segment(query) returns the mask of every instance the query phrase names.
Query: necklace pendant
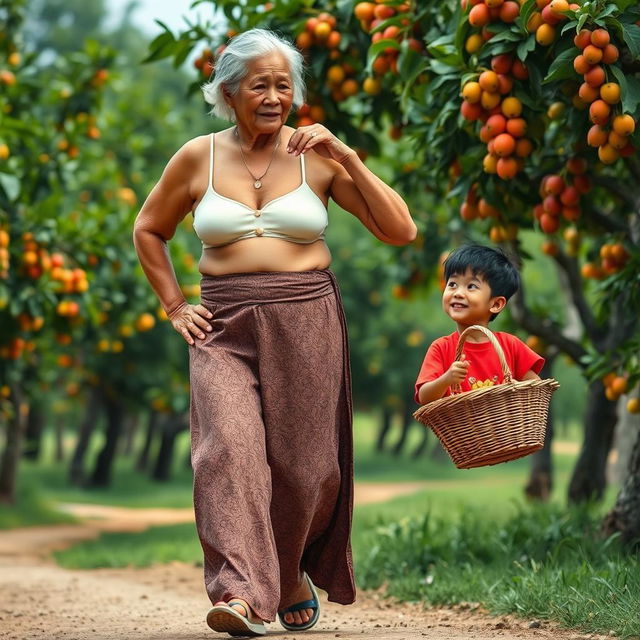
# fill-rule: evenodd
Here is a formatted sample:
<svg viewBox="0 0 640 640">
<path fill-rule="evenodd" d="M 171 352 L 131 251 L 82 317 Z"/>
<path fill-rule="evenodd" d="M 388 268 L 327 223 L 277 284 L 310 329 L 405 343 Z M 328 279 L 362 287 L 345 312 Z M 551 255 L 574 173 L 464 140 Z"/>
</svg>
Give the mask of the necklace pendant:
<svg viewBox="0 0 640 640">
<path fill-rule="evenodd" d="M 260 189 L 262 186 L 262 182 L 259 180 L 255 180 L 253 185 L 255 189 Z"/>
</svg>

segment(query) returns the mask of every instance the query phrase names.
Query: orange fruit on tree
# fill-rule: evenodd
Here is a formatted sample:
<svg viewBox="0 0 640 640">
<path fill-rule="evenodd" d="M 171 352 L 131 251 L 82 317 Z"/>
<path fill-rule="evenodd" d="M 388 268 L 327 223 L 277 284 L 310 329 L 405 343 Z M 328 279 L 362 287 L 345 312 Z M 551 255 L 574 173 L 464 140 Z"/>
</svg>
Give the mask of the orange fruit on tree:
<svg viewBox="0 0 640 640">
<path fill-rule="evenodd" d="M 511 134 L 515 138 L 523 138 L 527 131 L 527 123 L 525 119 L 521 118 L 511 118 L 506 121 L 506 129 L 507 133 Z"/>
<path fill-rule="evenodd" d="M 612 146 L 614 149 L 621 150 L 628 144 L 628 138 L 619 134 L 613 130 L 609 132 L 608 139 L 608 144 Z"/>
<path fill-rule="evenodd" d="M 626 408 L 629 413 L 636 414 L 640 413 L 640 398 L 630 398 L 627 402 Z"/>
<path fill-rule="evenodd" d="M 588 165 L 587 161 L 583 158 L 578 156 L 573 156 L 567 160 L 566 167 L 570 174 L 577 175 L 582 174 L 586 172 Z"/>
<path fill-rule="evenodd" d="M 550 46 L 554 41 L 556 36 L 556 32 L 555 27 L 546 23 L 542 23 L 537 29 L 535 33 L 535 38 L 538 43 L 544 46 Z"/>
<path fill-rule="evenodd" d="M 480 102 L 483 108 L 490 111 L 496 107 L 500 104 L 501 98 L 500 94 L 496 92 L 483 91 L 482 93 Z"/>
<path fill-rule="evenodd" d="M 507 133 L 501 133 L 495 138 L 494 143 L 494 153 L 500 157 L 510 156 L 515 150 L 516 146 L 516 142 L 513 136 Z"/>
<path fill-rule="evenodd" d="M 468 19 L 470 24 L 475 27 L 482 27 L 489 23 L 491 17 L 490 14 L 489 8 L 486 4 L 482 3 L 483 4 L 478 4 L 472 7 L 469 13 Z"/>
<path fill-rule="evenodd" d="M 510 76 L 503 74 L 498 74 L 499 86 L 499 94 L 504 95 L 510 93 L 513 87 L 513 80 Z"/>
<path fill-rule="evenodd" d="M 501 106 L 502 112 L 507 118 L 516 118 L 520 116 L 522 112 L 522 102 L 516 97 L 512 96 L 504 99 Z"/>
<path fill-rule="evenodd" d="M 494 137 L 506 131 L 507 124 L 507 120 L 503 115 L 499 114 L 494 114 L 487 119 L 485 126 L 487 130 L 490 135 L 490 137 Z"/>
<path fill-rule="evenodd" d="M 465 44 L 465 51 L 470 54 L 475 53 L 480 50 L 484 43 L 484 40 L 480 34 L 472 34 L 466 39 Z"/>
<path fill-rule="evenodd" d="M 295 42 L 297 47 L 302 50 L 309 49 L 313 44 L 313 36 L 307 31 L 302 31 L 296 38 Z"/>
<path fill-rule="evenodd" d="M 602 49 L 590 44 L 585 47 L 582 54 L 586 61 L 587 62 L 592 65 L 598 64 L 602 60 L 603 54 Z"/>
<path fill-rule="evenodd" d="M 485 198 L 481 198 L 478 203 L 478 210 L 480 218 L 485 219 L 490 217 L 494 218 L 498 218 L 500 214 L 498 208 L 488 202 Z"/>
<path fill-rule="evenodd" d="M 599 125 L 593 125 L 589 130 L 587 136 L 587 141 L 588 145 L 594 147 L 598 147 L 603 145 L 607 143 L 608 139 L 608 132 Z"/>
<path fill-rule="evenodd" d="M 328 68 L 326 77 L 328 82 L 333 85 L 338 85 L 342 83 L 345 78 L 345 72 L 342 66 L 337 64 L 331 66 Z"/>
<path fill-rule="evenodd" d="M 524 63 L 517 59 L 516 59 L 513 64 L 511 71 L 511 74 L 516 78 L 521 80 L 525 80 L 529 77 L 529 73 Z"/>
<path fill-rule="evenodd" d="M 547 176 L 544 182 L 544 193 L 548 195 L 560 195 L 566 187 L 565 183 L 562 177 L 556 174 L 552 174 Z"/>
<path fill-rule="evenodd" d="M 513 59 L 511 55 L 505 54 L 501 54 L 492 57 L 491 62 L 491 67 L 494 72 L 498 74 L 507 74 L 511 70 L 513 63 Z"/>
<path fill-rule="evenodd" d="M 542 16 L 540 12 L 534 11 L 530 16 L 527 22 L 526 29 L 531 33 L 535 33 L 539 26 L 543 24 Z"/>
<path fill-rule="evenodd" d="M 331 25 L 327 22 L 322 21 L 318 23 L 315 27 L 313 32 L 318 41 L 322 42 L 326 41 L 332 31 Z"/>
<path fill-rule="evenodd" d="M 506 180 L 513 178 L 517 174 L 518 170 L 518 163 L 514 157 L 511 156 L 507 157 L 503 157 L 499 158 L 496 166 L 496 170 L 499 177 Z M 501 134 L 504 135 L 509 135 L 507 134 Z"/>
<path fill-rule="evenodd" d="M 599 87 L 605 82 L 606 76 L 602 66 L 596 65 L 585 73 L 584 74 L 584 79 L 587 83 L 593 87 Z"/>
<path fill-rule="evenodd" d="M 603 51 L 603 55 L 602 62 L 606 64 L 612 64 L 618 60 L 619 54 L 618 48 L 614 44 L 609 43 L 604 47 Z"/>
<path fill-rule="evenodd" d="M 600 97 L 600 92 L 597 88 L 592 86 L 585 82 L 583 82 L 580 87 L 578 93 L 579 97 L 586 103 L 590 103 L 594 101 Z"/>
<path fill-rule="evenodd" d="M 616 133 L 624 136 L 628 136 L 632 134 L 635 130 L 635 121 L 632 116 L 628 114 L 619 115 L 614 118 L 612 123 L 613 129 Z"/>
<path fill-rule="evenodd" d="M 512 0 L 506 0 L 500 8 L 499 19 L 503 22 L 509 24 L 515 22 L 520 13 L 520 5 L 516 2 Z"/>
<path fill-rule="evenodd" d="M 370 2 L 359 2 L 354 8 L 354 13 L 357 18 L 362 21 L 370 21 L 374 19 L 374 14 L 375 4 Z"/>
<path fill-rule="evenodd" d="M 370 95 L 377 95 L 381 90 L 381 82 L 379 78 L 371 77 L 367 77 L 363 82 L 363 88 L 364 92 Z"/>
<path fill-rule="evenodd" d="M 472 103 L 476 103 L 480 101 L 482 90 L 478 82 L 474 82 L 472 81 L 465 84 L 462 90 L 462 96 L 467 102 Z"/>
<path fill-rule="evenodd" d="M 622 376 L 617 376 L 610 382 L 610 387 L 616 394 L 620 395 L 626 392 L 627 388 L 627 379 Z"/>
<path fill-rule="evenodd" d="M 591 69 L 591 65 L 587 61 L 584 55 L 580 54 L 574 58 L 573 66 L 576 73 L 581 74 L 585 74 Z"/>
<path fill-rule="evenodd" d="M 610 144 L 605 144 L 605 145 L 598 147 L 598 156 L 601 161 L 605 164 L 612 164 L 617 161 L 620 155 L 619 151 L 611 146 Z"/>
<path fill-rule="evenodd" d="M 560 118 L 565 112 L 566 106 L 564 102 L 558 101 L 553 103 L 549 106 L 547 111 L 547 115 L 551 120 L 555 120 Z"/>
<path fill-rule="evenodd" d="M 345 97 L 349 97 L 357 94 L 359 90 L 359 86 L 356 80 L 352 78 L 348 78 L 342 83 L 340 87 L 341 91 Z"/>
<path fill-rule="evenodd" d="M 337 30 L 332 30 L 327 38 L 326 43 L 327 48 L 336 50 L 339 45 L 341 40 L 341 35 Z"/>
<path fill-rule="evenodd" d="M 499 81 L 497 73 L 494 71 L 488 70 L 481 73 L 478 79 L 478 82 L 482 90 L 493 93 L 497 92 L 499 88 Z"/>
<path fill-rule="evenodd" d="M 479 215 L 477 206 L 473 204 L 468 202 L 464 202 L 461 206 L 460 211 L 460 215 L 462 219 L 466 221 L 470 221 L 476 219 Z"/>
<path fill-rule="evenodd" d="M 589 108 L 589 116 L 591 121 L 595 124 L 603 125 L 608 122 L 611 110 L 609 105 L 604 100 L 600 99 L 594 101 Z"/>
<path fill-rule="evenodd" d="M 613 82 L 608 83 L 604 84 L 600 87 L 600 97 L 607 103 L 611 105 L 616 104 L 620 101 L 621 94 L 620 85 Z"/>
<path fill-rule="evenodd" d="M 549 5 L 551 12 L 557 15 L 561 15 L 565 12 L 569 10 L 569 2 L 566 0 L 552 0 Z"/>
<path fill-rule="evenodd" d="M 529 156 L 533 150 L 533 144 L 528 138 L 522 138 L 517 140 L 515 153 L 519 158 L 523 158 Z"/>
<path fill-rule="evenodd" d="M 591 43 L 591 34 L 592 32 L 588 29 L 582 29 L 579 33 L 574 36 L 574 45 L 578 48 L 582 50 Z"/>
<path fill-rule="evenodd" d="M 481 116 L 483 112 L 482 106 L 478 103 L 473 104 L 463 100 L 460 108 L 461 114 L 466 120 L 473 121 L 478 120 Z"/>
<path fill-rule="evenodd" d="M 493 174 L 497 173 L 497 168 L 498 156 L 493 154 L 488 153 L 484 156 L 483 161 L 483 169 L 486 173 Z"/>
<path fill-rule="evenodd" d="M 607 30 L 600 28 L 596 28 L 591 34 L 590 40 L 591 44 L 603 50 L 610 42 L 610 36 Z"/>
<path fill-rule="evenodd" d="M 544 213 L 540 219 L 540 227 L 543 232 L 547 234 L 553 234 L 559 229 L 560 223 L 558 218 L 548 213 Z"/>
</svg>

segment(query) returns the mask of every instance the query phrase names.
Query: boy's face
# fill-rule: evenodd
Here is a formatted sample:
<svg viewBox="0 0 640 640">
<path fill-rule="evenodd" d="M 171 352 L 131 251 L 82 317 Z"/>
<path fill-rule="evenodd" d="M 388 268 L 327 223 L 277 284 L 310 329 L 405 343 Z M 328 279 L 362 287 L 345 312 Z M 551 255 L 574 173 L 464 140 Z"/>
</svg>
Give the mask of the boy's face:
<svg viewBox="0 0 640 640">
<path fill-rule="evenodd" d="M 463 274 L 453 274 L 446 283 L 442 301 L 444 311 L 457 325 L 460 331 L 471 325 L 477 324 L 487 327 L 491 316 L 502 310 L 506 304 L 506 298 L 502 296 L 492 296 L 491 289 L 487 281 L 479 274 L 475 274 L 469 269 Z"/>
</svg>

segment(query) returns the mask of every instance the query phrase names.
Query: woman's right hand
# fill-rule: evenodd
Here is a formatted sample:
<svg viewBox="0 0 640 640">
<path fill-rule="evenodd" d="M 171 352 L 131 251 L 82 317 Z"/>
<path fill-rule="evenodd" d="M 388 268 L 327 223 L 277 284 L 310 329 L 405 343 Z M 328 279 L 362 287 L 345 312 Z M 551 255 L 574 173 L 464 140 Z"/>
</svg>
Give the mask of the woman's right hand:
<svg viewBox="0 0 640 640">
<path fill-rule="evenodd" d="M 174 328 L 185 340 L 190 346 L 195 343 L 194 337 L 202 339 L 206 337 L 204 331 L 211 332 L 212 328 L 208 321 L 213 318 L 213 314 L 201 304 L 193 305 L 186 303 L 180 307 L 168 316 Z"/>
</svg>

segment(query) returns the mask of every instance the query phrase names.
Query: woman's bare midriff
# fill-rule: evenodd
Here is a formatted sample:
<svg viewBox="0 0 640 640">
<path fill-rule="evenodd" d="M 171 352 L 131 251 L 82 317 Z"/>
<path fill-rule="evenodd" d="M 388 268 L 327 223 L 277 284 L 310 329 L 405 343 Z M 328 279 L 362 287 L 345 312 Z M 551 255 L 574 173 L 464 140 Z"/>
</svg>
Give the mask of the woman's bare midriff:
<svg viewBox="0 0 640 640">
<path fill-rule="evenodd" d="M 204 275 L 218 276 L 236 273 L 243 273 L 273 271 L 302 271 L 319 270 L 328 268 L 331 262 L 330 252 L 326 244 L 322 239 L 310 244 L 299 244 L 276 238 L 269 238 L 261 237 L 245 239 L 219 248 L 212 248 L 204 249 L 199 264 L 199 271 Z"/>
</svg>

